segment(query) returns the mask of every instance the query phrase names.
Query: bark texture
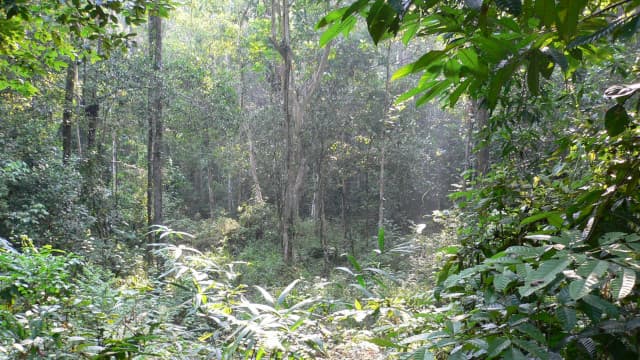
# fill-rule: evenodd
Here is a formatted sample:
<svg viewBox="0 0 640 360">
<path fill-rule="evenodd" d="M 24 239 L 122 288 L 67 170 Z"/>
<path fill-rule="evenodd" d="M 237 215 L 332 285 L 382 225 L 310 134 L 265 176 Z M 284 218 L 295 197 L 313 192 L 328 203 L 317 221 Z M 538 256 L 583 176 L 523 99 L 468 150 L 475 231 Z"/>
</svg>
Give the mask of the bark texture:
<svg viewBox="0 0 640 360">
<path fill-rule="evenodd" d="M 163 185 L 162 158 L 163 123 L 162 119 L 163 107 L 162 95 L 163 89 L 162 79 L 161 75 L 163 66 L 162 61 L 162 19 L 157 14 L 157 10 L 154 10 L 149 17 L 149 56 L 152 67 L 151 82 L 149 89 L 148 110 L 149 117 L 148 122 L 149 129 L 148 150 L 148 166 L 147 213 L 149 225 L 160 225 L 163 220 L 163 215 L 162 211 L 163 201 L 162 193 Z"/>
<path fill-rule="evenodd" d="M 281 75 L 281 82 L 282 86 L 285 139 L 285 160 L 283 165 L 284 181 L 282 197 L 283 201 L 281 219 L 283 255 L 285 262 L 291 262 L 294 256 L 293 249 L 295 241 L 295 225 L 298 215 L 300 192 L 303 184 L 306 167 L 302 138 L 305 110 L 318 85 L 327 62 L 331 46 L 324 47 L 311 78 L 303 84 L 297 84 L 295 74 L 293 70 L 293 52 L 291 47 L 290 20 L 289 16 L 290 6 L 289 0 L 271 0 L 272 21 L 271 26 L 272 36 L 271 41 L 281 56 L 283 63 Z"/>
<path fill-rule="evenodd" d="M 63 161 L 63 163 L 67 164 L 71 156 L 72 136 L 72 123 L 73 111 L 74 97 L 77 74 L 77 62 L 73 60 L 68 64 L 65 85 L 65 91 L 62 124 Z"/>
</svg>

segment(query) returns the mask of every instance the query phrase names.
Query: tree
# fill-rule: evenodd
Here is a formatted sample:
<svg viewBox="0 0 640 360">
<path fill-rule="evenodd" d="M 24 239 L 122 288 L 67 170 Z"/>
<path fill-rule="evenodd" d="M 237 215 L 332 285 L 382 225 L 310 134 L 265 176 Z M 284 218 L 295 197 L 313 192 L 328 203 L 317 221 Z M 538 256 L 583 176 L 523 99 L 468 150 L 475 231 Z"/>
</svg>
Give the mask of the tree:
<svg viewBox="0 0 640 360">
<path fill-rule="evenodd" d="M 298 217 L 300 193 L 304 178 L 307 160 L 303 152 L 302 133 L 306 109 L 320 82 L 330 51 L 330 45 L 325 48 L 318 57 L 318 61 L 312 75 L 306 82 L 299 84 L 298 76 L 294 71 L 294 57 L 291 39 L 290 16 L 290 0 L 271 0 L 271 42 L 281 56 L 283 63 L 281 75 L 282 83 L 284 123 L 286 136 L 285 143 L 284 177 L 282 219 L 282 241 L 284 260 L 289 263 L 293 258 L 293 248 L 295 240 L 295 224 Z"/>
<path fill-rule="evenodd" d="M 162 59 L 162 19 L 159 12 L 160 8 L 153 8 L 150 13 L 149 18 L 149 57 L 151 65 L 151 82 L 149 88 L 148 130 L 149 131 L 147 160 L 148 164 L 147 217 L 149 226 L 156 225 L 161 225 L 163 220 L 162 203 L 163 198 L 162 151 L 163 144 L 162 140 L 164 131 L 162 118 L 163 110 L 163 87 L 162 72 L 163 68 Z"/>
<path fill-rule="evenodd" d="M 110 52 L 124 45 L 132 35 L 119 29 L 121 21 L 131 25 L 143 23 L 146 10 L 155 1 L 147 0 L 93 2 L 87 1 L 33 3 L 26 1 L 8 1 L 0 3 L 0 69 L 0 90 L 9 89 L 28 95 L 34 95 L 37 91 L 31 80 L 37 75 L 45 74 L 48 69 L 60 70 L 68 65 L 67 58 L 75 60 L 79 57 L 86 57 L 94 60 L 108 56 Z M 79 39 L 99 39 L 101 43 L 100 50 L 82 47 Z M 164 15 L 170 7 L 167 2 L 160 2 L 158 7 Z"/>
<path fill-rule="evenodd" d="M 76 81 L 77 77 L 77 64 L 75 60 L 72 60 L 68 66 L 65 83 L 64 105 L 62 122 L 61 126 L 62 132 L 63 156 L 63 162 L 66 164 L 69 160 L 71 156 L 72 136 L 72 119 L 74 110 Z"/>
</svg>

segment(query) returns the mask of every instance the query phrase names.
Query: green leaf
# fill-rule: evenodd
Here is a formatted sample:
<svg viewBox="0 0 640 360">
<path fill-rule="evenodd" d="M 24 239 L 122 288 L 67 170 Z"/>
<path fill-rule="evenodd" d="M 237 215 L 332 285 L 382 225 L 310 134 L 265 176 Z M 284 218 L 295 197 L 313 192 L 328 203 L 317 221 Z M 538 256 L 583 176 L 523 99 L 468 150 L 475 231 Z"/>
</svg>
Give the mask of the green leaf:
<svg viewBox="0 0 640 360">
<path fill-rule="evenodd" d="M 545 349 L 541 347 L 533 341 L 528 341 L 524 340 L 514 337 L 512 340 L 515 345 L 524 350 L 538 359 L 545 360 L 549 359 L 549 353 Z"/>
<path fill-rule="evenodd" d="M 350 17 L 345 20 L 338 22 L 333 23 L 326 31 L 322 33 L 319 42 L 320 46 L 324 47 L 330 42 L 338 35 L 341 33 L 346 36 L 352 30 L 358 20 L 354 17 Z"/>
<path fill-rule="evenodd" d="M 574 300 L 578 300 L 589 294 L 598 283 L 603 274 L 605 273 L 609 266 L 608 262 L 597 260 L 591 260 L 580 266 L 577 271 L 578 274 L 586 278 L 587 279 L 574 280 L 569 287 L 569 294 Z"/>
<path fill-rule="evenodd" d="M 626 233 L 620 232 L 609 232 L 601 236 L 598 240 L 599 245 L 603 246 L 604 245 L 608 245 L 620 241 L 625 237 Z"/>
<path fill-rule="evenodd" d="M 448 88 L 449 88 L 453 81 L 450 79 L 446 78 L 439 82 L 430 88 L 425 92 L 423 96 L 416 100 L 416 106 L 419 106 L 432 100 L 439 95 L 444 94 Z"/>
<path fill-rule="evenodd" d="M 357 272 L 362 272 L 362 267 L 353 255 L 347 255 L 347 258 Z"/>
<path fill-rule="evenodd" d="M 409 41 L 414 37 L 418 30 L 420 25 L 418 21 L 414 21 L 412 22 L 403 28 L 405 29 L 403 34 L 402 41 L 405 46 L 408 45 Z"/>
<path fill-rule="evenodd" d="M 491 359 L 496 357 L 498 356 L 511 345 L 511 341 L 509 339 L 503 338 L 496 338 L 494 339 L 490 339 L 489 342 L 489 347 L 487 355 L 487 359 Z"/>
<path fill-rule="evenodd" d="M 616 274 L 617 277 L 611 281 L 611 288 L 614 298 L 618 300 L 622 299 L 631 294 L 635 285 L 636 279 L 636 273 L 634 270 L 627 268 L 622 268 L 622 271 Z"/>
<path fill-rule="evenodd" d="M 556 19 L 557 29 L 561 39 L 567 42 L 572 38 L 573 38 L 576 33 L 578 21 L 586 5 L 586 0 L 559 0 L 556 13 L 557 17 Z"/>
<path fill-rule="evenodd" d="M 624 107 L 622 104 L 617 104 L 608 110 L 605 115 L 605 128 L 609 136 L 616 136 L 623 132 L 631 120 Z"/>
<path fill-rule="evenodd" d="M 562 71 L 566 73 L 569 69 L 569 64 L 567 59 L 565 55 L 560 51 L 552 47 L 544 47 L 540 49 L 541 53 L 546 55 L 553 60 L 554 63 L 559 65 Z"/>
<path fill-rule="evenodd" d="M 497 104 L 501 91 L 503 87 L 511 78 L 517 67 L 518 62 L 512 60 L 499 69 L 491 80 L 489 86 L 489 90 L 486 98 L 489 109 L 493 109 Z"/>
<path fill-rule="evenodd" d="M 559 216 L 560 214 L 559 212 L 555 211 L 551 211 L 549 212 L 545 212 L 536 214 L 528 217 L 524 219 L 520 222 L 520 226 L 522 226 L 530 224 L 538 221 L 543 219 L 547 219 L 549 222 L 549 218 L 553 216 Z"/>
<path fill-rule="evenodd" d="M 435 358 L 433 354 L 425 347 L 423 347 L 413 352 L 408 358 L 403 358 L 406 360 L 435 360 Z"/>
<path fill-rule="evenodd" d="M 376 0 L 369 10 L 366 22 L 367 20 L 368 30 L 370 35 L 375 44 L 378 44 L 385 34 L 394 33 L 398 30 L 398 15 L 391 6 L 390 6 L 383 0 Z"/>
<path fill-rule="evenodd" d="M 590 294 L 582 298 L 585 303 L 599 310 L 604 313 L 614 317 L 619 315 L 619 308 L 598 296 Z"/>
<path fill-rule="evenodd" d="M 343 7 L 330 12 L 320 20 L 318 22 L 315 26 L 315 29 L 318 30 L 323 27 L 327 26 L 327 25 L 336 23 L 336 22 L 344 20 L 343 16 L 344 16 L 348 9 L 345 7 Z M 362 4 L 362 0 L 358 2 Z"/>
<path fill-rule="evenodd" d="M 289 294 L 297 284 L 300 280 L 296 279 L 287 286 L 280 294 L 277 300 L 277 305 L 282 305 Z"/>
<path fill-rule="evenodd" d="M 378 249 L 381 251 L 379 252 L 384 252 L 385 244 L 385 232 L 384 227 L 381 227 L 378 232 Z"/>
<path fill-rule="evenodd" d="M 531 95 L 535 96 L 539 95 L 540 85 L 540 80 L 539 82 L 540 74 L 541 61 L 539 52 L 535 51 L 530 53 L 530 57 L 527 71 L 526 75 L 527 83 L 528 88 Z"/>
<path fill-rule="evenodd" d="M 517 275 L 511 271 L 507 269 L 504 273 L 499 273 L 494 276 L 493 284 L 496 291 L 501 292 L 505 290 L 508 286 L 510 284 L 515 280 L 517 279 Z"/>
<path fill-rule="evenodd" d="M 576 324 L 577 320 L 576 310 L 572 308 L 565 306 L 560 306 L 556 311 L 556 316 L 560 321 L 562 326 L 565 331 L 572 331 Z"/>
<path fill-rule="evenodd" d="M 402 67 L 395 72 L 392 77 L 392 80 L 396 80 L 400 78 L 404 77 L 410 74 L 419 72 L 426 68 L 427 68 L 434 64 L 434 62 L 438 61 L 443 58 L 446 54 L 446 52 L 442 50 L 433 50 L 428 52 L 422 56 L 416 61 Z"/>
<path fill-rule="evenodd" d="M 538 268 L 527 277 L 525 285 L 519 288 L 519 292 L 521 296 L 528 296 L 532 294 L 536 291 L 545 287 L 554 280 L 557 275 L 566 269 L 573 260 L 566 258 L 561 259 L 553 259 L 542 262 Z"/>
<path fill-rule="evenodd" d="M 259 291 L 263 297 L 267 302 L 269 305 L 273 306 L 275 305 L 275 301 L 274 299 L 268 291 L 263 288 L 259 286 L 255 285 L 254 287 L 259 290 Z"/>
<path fill-rule="evenodd" d="M 523 259 L 536 258 L 540 256 L 545 253 L 545 248 L 541 247 L 521 246 L 511 246 L 505 250 L 505 253 L 510 254 L 514 254 Z"/>
<path fill-rule="evenodd" d="M 512 346 L 503 353 L 502 358 L 502 359 L 507 360 L 527 360 L 527 357 L 517 348 Z"/>
<path fill-rule="evenodd" d="M 378 337 L 374 338 L 370 338 L 365 341 L 367 341 L 372 343 L 381 347 L 392 348 L 397 348 L 401 347 L 397 344 L 386 338 L 383 338 Z"/>
<path fill-rule="evenodd" d="M 555 21 L 556 11 L 556 7 L 555 0 L 536 0 L 534 6 L 534 12 L 536 16 L 540 19 L 542 24 L 549 27 L 553 25 Z"/>
<path fill-rule="evenodd" d="M 517 326 L 516 329 L 522 333 L 527 335 L 534 340 L 538 341 L 540 343 L 546 343 L 546 340 L 544 335 L 537 327 L 532 324 L 527 322 L 528 323 L 524 323 Z"/>
</svg>

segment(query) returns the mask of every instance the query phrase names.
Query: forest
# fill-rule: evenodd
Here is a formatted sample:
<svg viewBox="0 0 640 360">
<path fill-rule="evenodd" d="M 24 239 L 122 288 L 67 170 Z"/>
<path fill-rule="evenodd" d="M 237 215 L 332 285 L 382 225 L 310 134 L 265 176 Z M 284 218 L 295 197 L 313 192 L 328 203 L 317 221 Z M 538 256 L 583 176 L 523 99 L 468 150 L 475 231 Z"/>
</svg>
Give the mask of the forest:
<svg viewBox="0 0 640 360">
<path fill-rule="evenodd" d="M 640 359 L 640 345 L 640 181 L 640 0 L 22 0 L 0 0 L 0 359 L 516 359 Z"/>
</svg>

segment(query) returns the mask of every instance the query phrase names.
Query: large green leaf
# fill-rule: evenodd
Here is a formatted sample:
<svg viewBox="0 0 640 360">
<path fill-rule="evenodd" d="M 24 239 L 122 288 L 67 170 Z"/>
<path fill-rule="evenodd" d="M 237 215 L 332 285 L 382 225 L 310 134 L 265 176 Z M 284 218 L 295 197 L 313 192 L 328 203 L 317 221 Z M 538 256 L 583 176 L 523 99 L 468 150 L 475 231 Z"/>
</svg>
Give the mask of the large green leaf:
<svg viewBox="0 0 640 360">
<path fill-rule="evenodd" d="M 556 311 L 556 315 L 565 331 L 572 331 L 575 326 L 577 322 L 577 317 L 576 310 L 572 308 L 565 306 L 560 306 Z"/>
<path fill-rule="evenodd" d="M 283 305 L 285 301 L 289 294 L 298 283 L 301 280 L 297 279 L 296 279 L 287 286 L 280 294 L 277 300 L 277 304 L 281 306 L 282 305 Z"/>
<path fill-rule="evenodd" d="M 575 300 L 579 300 L 591 292 L 595 287 L 610 265 L 606 261 L 596 260 L 590 260 L 579 267 L 577 271 L 578 274 L 584 277 L 584 279 L 572 281 L 569 287 L 569 295 Z"/>
<path fill-rule="evenodd" d="M 636 279 L 636 273 L 634 270 L 627 268 L 622 268 L 622 270 L 616 274 L 616 278 L 611 281 L 611 288 L 613 297 L 618 300 L 622 299 L 631 294 L 635 285 Z"/>
<path fill-rule="evenodd" d="M 623 132 L 631 120 L 624 107 L 622 104 L 617 104 L 608 110 L 605 115 L 605 128 L 609 136 L 616 136 Z"/>
<path fill-rule="evenodd" d="M 552 259 L 542 262 L 540 266 L 533 272 L 529 275 L 525 282 L 525 285 L 519 288 L 519 292 L 521 296 L 528 296 L 532 294 L 536 291 L 543 288 L 553 281 L 558 274 L 565 270 L 572 261 L 571 259 L 565 258 L 561 259 Z"/>
<path fill-rule="evenodd" d="M 339 34 L 348 35 L 355 25 L 358 20 L 354 17 L 350 17 L 342 21 L 334 22 L 321 36 L 319 42 L 321 46 L 325 46 Z"/>
<path fill-rule="evenodd" d="M 534 6 L 534 11 L 536 16 L 540 18 L 542 25 L 548 26 L 552 26 L 555 21 L 556 11 L 556 7 L 555 0 L 536 0 Z"/>
<path fill-rule="evenodd" d="M 542 360 L 546 360 L 550 358 L 549 354 L 546 349 L 538 345 L 536 342 L 523 340 L 515 336 L 512 340 L 515 345 L 524 350 L 534 357 Z"/>
<path fill-rule="evenodd" d="M 504 338 L 494 338 L 489 340 L 489 348 L 487 354 L 487 359 L 491 359 L 497 357 L 504 351 L 511 346 L 511 340 Z"/>
<path fill-rule="evenodd" d="M 504 273 L 499 273 L 495 275 L 494 276 L 493 284 L 496 291 L 501 292 L 505 290 L 508 286 L 510 284 L 517 279 L 517 275 L 511 271 L 507 269 Z"/>
<path fill-rule="evenodd" d="M 378 232 L 378 248 L 380 252 L 384 252 L 385 244 L 385 232 L 384 227 L 381 227 Z"/>
<path fill-rule="evenodd" d="M 598 296 L 590 294 L 582 298 L 582 302 L 583 301 L 590 306 L 597 309 L 603 313 L 614 317 L 619 315 L 619 311 L 618 307 L 611 303 Z"/>
<path fill-rule="evenodd" d="M 433 50 L 428 52 L 422 56 L 416 61 L 402 67 L 395 72 L 392 77 L 392 81 L 406 76 L 410 74 L 419 72 L 426 68 L 430 67 L 434 62 L 438 61 L 446 55 L 446 52 L 442 50 Z"/>
<path fill-rule="evenodd" d="M 386 34 L 394 34 L 398 31 L 399 21 L 397 12 L 383 0 L 376 0 L 369 10 L 366 20 L 367 22 L 368 30 L 375 44 L 378 44 Z"/>
<path fill-rule="evenodd" d="M 583 12 L 586 5 L 586 0 L 559 0 L 557 7 L 556 18 L 557 29 L 561 39 L 567 42 L 575 36 L 580 16 Z"/>
</svg>

